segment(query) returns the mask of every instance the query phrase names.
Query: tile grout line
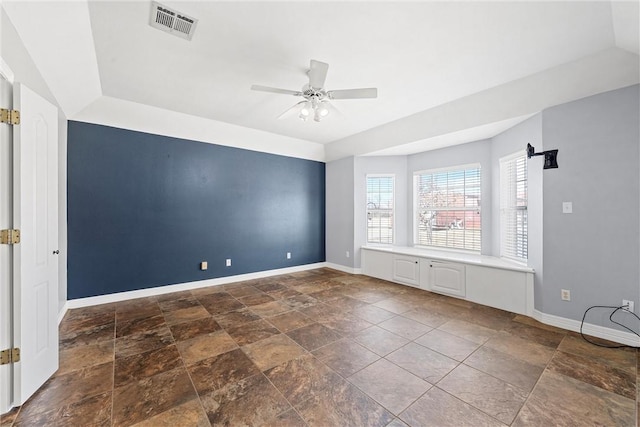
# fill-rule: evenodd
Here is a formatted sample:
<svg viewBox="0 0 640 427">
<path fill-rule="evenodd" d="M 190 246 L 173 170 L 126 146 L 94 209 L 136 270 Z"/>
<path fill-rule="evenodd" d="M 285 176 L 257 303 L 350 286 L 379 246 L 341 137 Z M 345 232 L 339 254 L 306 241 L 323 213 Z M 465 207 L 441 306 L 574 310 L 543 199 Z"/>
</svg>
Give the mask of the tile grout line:
<svg viewBox="0 0 640 427">
<path fill-rule="evenodd" d="M 386 358 L 389 355 L 405 347 L 430 331 L 428 331 L 413 340 L 410 340 L 396 349 L 382 356 L 363 344 L 355 340 L 352 336 L 345 335 L 341 338 L 351 340 L 356 344 L 361 346 L 372 353 L 379 357 L 378 359 L 362 367 L 347 377 L 342 376 L 342 374 L 334 371 L 327 365 L 318 359 L 318 361 L 322 363 L 345 380 L 351 385 L 355 387 L 391 414 L 393 415 L 394 419 L 400 419 L 400 414 L 402 413 L 434 387 L 435 385 L 424 379 L 410 372 Z M 411 375 L 416 377 L 430 385 L 431 386 L 410 403 L 398 414 L 396 414 L 357 385 L 348 378 L 366 369 L 383 359 Z M 405 339 L 409 339 L 378 325 L 383 322 L 399 317 L 406 318 L 398 313 L 389 312 L 395 315 L 377 323 L 373 323 L 370 327 L 365 328 L 357 332 L 360 332 L 370 328 L 376 326 L 387 332 Z M 373 303 L 367 303 L 368 306 L 373 306 Z M 354 309 L 347 311 L 347 313 L 351 313 Z M 428 325 L 424 325 L 431 328 L 435 329 Z M 363 320 L 368 322 L 368 320 L 364 319 Z M 355 313 L 354 316 L 358 317 Z M 330 345 L 328 344 L 322 347 Z M 376 306 L 378 308 L 383 309 Z M 416 321 L 418 323 L 423 324 Z"/>
<path fill-rule="evenodd" d="M 465 404 L 468 405 L 492 418 L 501 423 L 503 422 L 499 420 L 494 416 L 471 404 L 464 401 L 456 396 L 449 393 L 445 390 L 437 386 L 443 380 L 450 374 L 461 365 L 474 369 L 497 380 L 505 383 L 524 391 L 520 386 L 511 383 L 474 367 L 466 364 L 464 362 L 481 349 L 485 347 L 486 344 L 492 337 L 485 341 L 481 344 L 469 354 L 461 361 L 459 361 L 448 356 L 444 355 L 443 356 L 447 357 L 457 362 L 457 365 L 446 374 L 439 380 L 433 384 L 423 379 L 425 381 L 433 386 L 416 399 L 399 414 L 396 416 L 399 418 L 401 414 L 423 396 L 427 393 L 434 387 L 435 387 L 444 392 L 455 398 Z M 528 393 L 526 391 L 527 397 L 522 404 L 510 424 L 512 424 L 515 420 L 533 392 L 534 386 Z M 406 371 L 402 366 L 397 365 L 392 361 L 386 358 L 388 355 L 408 345 L 409 342 L 390 353 L 382 357 L 383 358 L 398 367 Z M 441 330 L 437 328 L 432 328 L 432 330 L 438 330 L 449 334 L 458 338 L 465 339 L 457 335 Z M 431 331 L 428 331 L 423 334 L 410 342 L 419 345 L 421 345 L 414 341 L 429 333 Z M 553 357 L 553 355 L 547 363 L 543 369 L 543 373 Z M 500 352 L 511 358 L 518 360 L 520 360 L 513 357 L 506 353 Z M 509 333 L 503 329 L 502 329 L 499 331 L 494 330 L 496 334 L 503 331 Z M 536 381 L 536 386 L 542 375 L 542 372 Z M 442 354 L 435 350 L 431 349 L 429 350 Z M 554 350 L 554 353 L 558 350 Z"/>
<path fill-rule="evenodd" d="M 463 364 L 463 361 L 459 361 L 445 355 L 442 355 L 449 358 L 457 363 L 456 367 L 453 368 L 436 383 L 432 383 L 410 372 L 401 366 L 398 365 L 394 362 L 388 359 L 387 356 L 407 346 L 411 343 L 419 345 L 422 347 L 427 348 L 414 341 L 416 340 L 430 332 L 428 331 L 413 340 L 409 340 L 408 342 L 383 356 L 381 356 L 371 349 L 356 341 L 355 342 L 377 355 L 379 359 L 369 364 L 350 375 L 350 377 L 376 363 L 383 359 L 406 372 L 425 382 L 431 386 L 423 393 L 409 403 L 400 413 L 396 414 L 388 408 L 371 396 L 364 390 L 361 389 L 357 384 L 353 384 L 348 378 L 344 379 L 356 387 L 366 395 L 384 408 L 396 418 L 397 418 L 404 422 L 400 416 L 411 406 L 435 387 L 448 394 L 450 394 L 436 386 L 437 384 L 451 372 L 462 364 Z M 474 406 L 467 403 L 454 396 L 451 396 L 470 406 L 484 413 L 484 412 Z M 397 336 L 400 336 L 386 329 L 379 326 L 380 328 Z M 483 346 L 481 345 L 471 353 L 467 358 Z M 401 314 L 397 314 L 388 320 L 401 316 Z M 427 325 L 432 328 L 431 330 L 438 329 Z M 429 349 L 430 350 L 436 352 L 435 350 Z M 376 327 L 378 324 L 375 324 Z M 496 418 L 491 416 L 492 418 Z"/>
<path fill-rule="evenodd" d="M 291 409 L 288 409 L 276 415 L 274 419 L 292 409 L 296 412 L 302 421 L 308 426 L 308 424 L 302 415 L 298 411 L 297 409 L 284 395 L 273 383 L 264 372 L 256 365 L 256 366 L 260 372 L 260 375 L 262 375 L 288 404 L 290 405 Z M 284 332 L 283 332 L 274 325 L 271 325 L 275 328 L 280 332 L 280 334 L 285 336 L 304 351 L 307 354 L 313 356 L 310 351 L 309 351 L 303 347 Z M 247 353 L 244 349 L 245 346 L 239 346 L 239 348 L 252 362 L 255 366 L 255 363 Z M 266 320 L 266 319 L 259 315 L 260 319 L 265 321 L 269 324 L 272 324 Z M 311 398 L 311 397 L 303 401 L 304 403 Z M 293 311 L 298 311 L 296 310 L 290 310 L 286 312 Z M 289 361 L 282 363 L 288 363 Z M 293 358 L 293 360 L 298 358 Z M 318 322 L 313 321 L 316 323 Z M 273 369 L 269 368 L 267 369 Z M 270 316 L 273 317 L 275 316 Z M 299 329 L 301 328 L 296 328 Z"/>
<path fill-rule="evenodd" d="M 182 366 L 186 373 L 189 378 L 189 380 L 197 397 L 198 402 L 203 413 L 209 426 L 211 426 L 211 423 L 209 419 L 208 414 L 204 407 L 200 394 L 194 384 L 191 374 L 188 369 L 185 361 L 180 351 L 176 344 L 176 348 L 180 357 L 181 363 L 182 361 Z M 175 343 L 175 337 L 174 339 L 174 345 Z M 173 332 L 172 335 L 173 338 Z"/>
<path fill-rule="evenodd" d="M 558 344 L 554 350 L 553 354 L 546 363 L 544 368 L 542 372 L 539 376 L 534 386 L 529 393 L 527 397 L 515 417 L 511 424 L 516 420 L 529 401 L 534 392 L 538 385 L 542 377 L 547 370 L 552 361 L 555 356 L 560 350 L 558 349 L 562 342 L 569 336 L 565 334 L 562 340 Z"/>
<path fill-rule="evenodd" d="M 308 424 L 303 416 L 299 412 L 297 409 L 275 385 L 267 375 L 265 375 L 264 371 L 260 371 L 260 373 L 279 394 L 290 406 L 291 408 L 287 408 L 286 410 L 281 412 L 277 414 L 273 417 L 273 421 L 274 420 L 281 415 L 293 409 L 298 415 L 303 422 L 308 426 Z M 306 402 L 306 401 L 311 399 L 312 397 L 307 398 L 302 403 Z M 283 363 L 288 363 L 288 361 Z M 294 360 L 296 359 L 291 359 Z M 268 368 L 271 369 L 273 368 Z"/>
<path fill-rule="evenodd" d="M 263 371 L 260 372 L 287 402 L 295 412 L 305 424 L 307 426 L 309 425 L 306 420 L 298 410 L 295 405 L 294 406 L 273 383 L 269 377 L 265 375 Z M 275 328 L 279 330 L 279 331 L 290 339 L 298 346 L 304 350 L 306 354 L 318 361 L 322 365 L 327 367 L 330 371 L 336 373 L 334 374 L 340 375 L 327 366 L 314 355 L 313 355 L 312 351 L 308 350 L 292 339 L 286 333 L 281 331 L 274 325 Z M 314 397 L 310 395 L 310 397 L 300 402 L 300 405 L 312 399 Z M 311 319 L 315 323 L 320 324 L 316 320 L 312 319 L 307 316 L 304 317 Z M 287 412 L 289 409 L 286 411 L 284 411 L 276 416 L 275 418 Z M 303 315 L 304 314 L 295 309 L 289 311 L 295 311 Z M 294 360 L 304 356 L 300 356 L 298 357 L 291 360 Z M 302 328 L 297 328 L 287 332 L 295 330 Z M 324 346 L 329 345 L 328 343 Z M 325 347 L 322 346 L 318 348 Z M 283 363 L 288 363 L 288 361 Z M 312 350 L 314 351 L 318 349 Z"/>
<path fill-rule="evenodd" d="M 171 335 L 173 342 L 179 355 L 182 366 L 184 370 L 188 377 L 192 387 L 197 397 L 200 408 L 204 414 L 206 419 L 207 423 L 211 426 L 208 416 L 201 399 L 200 395 L 197 390 L 194 383 L 185 361 L 181 352 L 178 346 L 173 332 L 167 323 L 164 314 L 165 313 L 162 309 L 159 304 L 158 305 L 165 320 L 165 324 L 169 331 Z M 191 296 L 202 306 L 198 298 L 191 293 Z M 189 321 L 185 321 L 185 323 Z"/>
</svg>

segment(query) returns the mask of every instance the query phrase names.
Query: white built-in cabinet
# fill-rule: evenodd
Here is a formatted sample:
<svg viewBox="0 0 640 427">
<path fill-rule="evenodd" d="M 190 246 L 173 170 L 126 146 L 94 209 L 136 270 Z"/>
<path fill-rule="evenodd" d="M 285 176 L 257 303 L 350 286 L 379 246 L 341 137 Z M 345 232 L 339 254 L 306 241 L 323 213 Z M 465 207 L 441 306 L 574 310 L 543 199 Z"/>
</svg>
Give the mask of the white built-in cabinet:
<svg viewBox="0 0 640 427">
<path fill-rule="evenodd" d="M 393 269 L 392 273 L 393 281 L 404 284 L 436 292 L 465 297 L 465 266 L 461 264 L 443 261 L 438 261 L 424 258 L 402 255 L 393 255 Z M 386 263 L 379 263 L 378 266 Z"/>
<path fill-rule="evenodd" d="M 463 255 L 412 248 L 386 247 L 362 247 L 362 272 L 366 275 L 468 300 L 482 304 L 521 314 L 529 315 L 533 314 L 533 269 L 506 261 L 499 258 L 477 255 Z"/>
</svg>

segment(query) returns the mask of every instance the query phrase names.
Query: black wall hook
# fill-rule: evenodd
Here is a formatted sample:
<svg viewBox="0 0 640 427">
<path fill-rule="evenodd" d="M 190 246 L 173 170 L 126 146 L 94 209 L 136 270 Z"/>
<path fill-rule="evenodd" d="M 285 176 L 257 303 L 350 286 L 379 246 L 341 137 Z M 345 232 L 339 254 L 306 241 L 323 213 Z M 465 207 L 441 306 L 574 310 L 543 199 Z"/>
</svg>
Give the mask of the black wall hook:
<svg viewBox="0 0 640 427">
<path fill-rule="evenodd" d="M 545 152 L 536 153 L 534 148 L 531 144 L 527 144 L 527 157 L 530 158 L 533 156 L 537 156 L 544 155 L 544 165 L 543 169 L 558 168 L 557 159 L 557 155 L 558 151 L 557 149 L 544 151 Z"/>
</svg>

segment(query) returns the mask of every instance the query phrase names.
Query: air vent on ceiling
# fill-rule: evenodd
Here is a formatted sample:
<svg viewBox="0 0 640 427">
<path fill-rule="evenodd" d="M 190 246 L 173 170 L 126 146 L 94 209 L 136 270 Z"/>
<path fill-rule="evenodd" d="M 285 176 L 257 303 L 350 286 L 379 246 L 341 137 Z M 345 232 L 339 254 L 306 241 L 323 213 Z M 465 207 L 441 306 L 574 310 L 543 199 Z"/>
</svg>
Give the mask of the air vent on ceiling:
<svg viewBox="0 0 640 427">
<path fill-rule="evenodd" d="M 152 2 L 149 24 L 153 27 L 172 34 L 184 39 L 191 40 L 197 24 L 198 20 L 182 13 L 153 1 Z"/>
</svg>

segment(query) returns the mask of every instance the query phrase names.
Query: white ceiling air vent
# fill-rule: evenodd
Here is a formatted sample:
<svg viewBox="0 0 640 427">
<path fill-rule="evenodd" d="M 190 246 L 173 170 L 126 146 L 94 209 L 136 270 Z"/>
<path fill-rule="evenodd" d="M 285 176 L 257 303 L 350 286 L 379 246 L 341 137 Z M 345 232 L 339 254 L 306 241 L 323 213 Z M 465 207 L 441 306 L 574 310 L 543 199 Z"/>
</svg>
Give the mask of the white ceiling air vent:
<svg viewBox="0 0 640 427">
<path fill-rule="evenodd" d="M 183 39 L 191 40 L 196 27 L 198 20 L 182 13 L 153 1 L 152 1 L 149 25 L 153 27 L 172 34 Z"/>
</svg>

